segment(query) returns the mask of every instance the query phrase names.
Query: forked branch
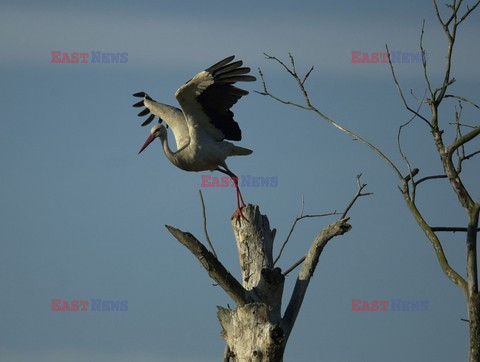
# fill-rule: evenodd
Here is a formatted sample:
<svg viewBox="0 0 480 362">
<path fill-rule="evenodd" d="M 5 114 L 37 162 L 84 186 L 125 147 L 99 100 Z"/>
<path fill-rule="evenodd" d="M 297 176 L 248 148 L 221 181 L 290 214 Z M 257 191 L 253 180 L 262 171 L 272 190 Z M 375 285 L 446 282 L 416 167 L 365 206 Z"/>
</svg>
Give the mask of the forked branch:
<svg viewBox="0 0 480 362">
<path fill-rule="evenodd" d="M 360 197 L 372 195 L 374 193 L 366 193 L 362 192 L 367 185 L 360 182 L 361 173 L 356 177 L 357 183 L 357 191 L 356 193 L 342 214 L 339 220 L 348 220 L 347 215 L 349 211 L 350 211 L 352 207 Z M 282 273 L 285 276 L 295 269 L 305 261 L 307 256 L 304 256 L 301 258 L 290 267 Z M 292 231 L 296 223 L 293 224 L 291 231 Z M 303 206 L 302 208 L 302 214 L 303 212 Z M 336 212 L 331 215 L 338 213 Z M 289 237 L 290 235 L 292 233 L 289 233 Z M 288 242 L 288 237 L 287 240 Z"/>
<path fill-rule="evenodd" d="M 296 82 L 303 96 L 305 103 L 304 105 L 277 97 L 269 91 L 262 71 L 259 68 L 259 72 L 262 83 L 263 91 L 256 91 L 256 93 L 269 97 L 286 105 L 290 105 L 314 112 L 323 119 L 338 129 L 347 134 L 356 140 L 366 145 L 387 162 L 387 163 L 393 170 L 402 182 L 404 178 L 396 166 L 382 151 L 366 140 L 331 119 L 321 112 L 318 108 L 314 106 L 310 99 L 308 92 L 306 89 L 304 80 L 312 73 L 313 67 L 309 70 L 303 78 L 297 73 L 293 56 L 289 52 L 289 56 L 291 61 L 291 67 L 287 66 L 286 64 L 276 57 L 265 54 L 267 59 L 276 61 L 278 63 L 289 73 Z"/>
<path fill-rule="evenodd" d="M 195 256 L 206 270 L 211 278 L 215 280 L 215 281 L 232 299 L 238 306 L 242 306 L 249 302 L 246 291 L 243 287 L 228 271 L 216 257 L 211 252 L 207 250 L 203 244 L 194 237 L 191 233 L 185 232 L 168 225 L 165 225 L 169 232 Z"/>
</svg>

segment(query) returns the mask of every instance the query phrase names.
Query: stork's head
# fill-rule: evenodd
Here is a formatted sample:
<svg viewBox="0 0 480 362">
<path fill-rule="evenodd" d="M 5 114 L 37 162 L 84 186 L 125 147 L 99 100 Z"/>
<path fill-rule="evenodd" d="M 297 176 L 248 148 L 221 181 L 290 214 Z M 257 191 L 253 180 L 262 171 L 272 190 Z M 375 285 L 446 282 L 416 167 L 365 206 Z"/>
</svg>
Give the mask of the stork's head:
<svg viewBox="0 0 480 362">
<path fill-rule="evenodd" d="M 145 149 L 146 149 L 148 145 L 154 141 L 157 137 L 161 138 L 166 136 L 166 129 L 162 124 L 158 123 L 152 127 L 150 131 L 150 135 L 149 136 L 142 147 L 139 152 L 139 154 Z"/>
</svg>

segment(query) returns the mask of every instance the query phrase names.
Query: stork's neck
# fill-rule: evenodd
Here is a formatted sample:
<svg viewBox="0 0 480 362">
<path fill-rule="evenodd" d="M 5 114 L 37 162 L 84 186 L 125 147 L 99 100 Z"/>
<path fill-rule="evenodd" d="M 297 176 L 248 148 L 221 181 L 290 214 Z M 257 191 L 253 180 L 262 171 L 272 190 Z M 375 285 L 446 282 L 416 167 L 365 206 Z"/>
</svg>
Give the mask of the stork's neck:
<svg viewBox="0 0 480 362">
<path fill-rule="evenodd" d="M 182 159 L 180 151 L 184 149 L 187 145 L 184 146 L 180 149 L 175 152 L 172 152 L 169 146 L 168 141 L 167 134 L 160 134 L 160 138 L 164 152 L 167 157 L 170 161 L 171 162 L 178 167 L 182 168 L 181 163 L 182 163 Z"/>
</svg>

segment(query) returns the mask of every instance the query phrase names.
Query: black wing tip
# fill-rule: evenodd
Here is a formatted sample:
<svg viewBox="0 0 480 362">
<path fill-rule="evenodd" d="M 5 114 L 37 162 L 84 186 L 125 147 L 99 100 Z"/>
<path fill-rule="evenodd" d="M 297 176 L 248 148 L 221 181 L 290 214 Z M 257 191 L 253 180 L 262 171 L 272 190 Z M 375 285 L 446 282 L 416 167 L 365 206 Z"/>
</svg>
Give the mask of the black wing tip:
<svg viewBox="0 0 480 362">
<path fill-rule="evenodd" d="M 237 82 L 252 82 L 257 80 L 255 76 L 247 75 L 238 75 L 228 76 L 227 74 L 227 76 L 216 79 L 214 78 L 217 83 L 222 84 L 233 84 Z"/>
<path fill-rule="evenodd" d="M 145 106 L 144 101 L 144 99 L 153 100 L 147 93 L 143 92 L 138 92 L 133 94 L 134 97 L 143 98 L 143 100 L 140 101 L 134 104 L 133 107 L 140 107 Z M 154 114 L 150 114 L 148 118 L 141 124 L 142 127 L 147 125 L 151 123 L 154 120 L 155 116 Z M 142 117 L 150 113 L 150 109 L 146 108 L 141 111 L 138 114 L 139 117 Z M 162 122 L 162 119 L 159 118 L 158 124 Z"/>
<path fill-rule="evenodd" d="M 235 55 L 231 55 L 231 56 L 225 58 L 206 69 L 206 71 L 211 73 L 220 68 L 231 62 L 235 57 Z"/>
<path fill-rule="evenodd" d="M 254 76 L 247 74 L 252 70 L 248 67 L 243 67 L 243 61 L 239 60 L 231 62 L 235 56 L 230 56 L 210 67 L 207 71 L 212 74 L 214 80 L 220 84 L 232 84 L 236 82 L 250 82 L 255 81 L 258 79 Z"/>
<path fill-rule="evenodd" d="M 139 115 L 137 116 L 142 117 L 150 113 L 150 110 L 147 108 L 146 108 L 137 114 Z"/>
<path fill-rule="evenodd" d="M 153 100 L 147 93 L 143 92 L 136 92 L 138 93 L 134 93 L 133 96 L 136 97 L 144 98 L 149 100 Z"/>
<path fill-rule="evenodd" d="M 224 62 L 229 63 L 235 59 L 235 55 L 230 55 L 232 56 L 229 56 L 222 60 L 221 62 Z"/>
<path fill-rule="evenodd" d="M 143 127 L 151 123 L 155 117 L 155 116 L 156 115 L 152 114 L 140 125 Z M 158 122 L 161 123 L 161 121 Z"/>
<path fill-rule="evenodd" d="M 142 99 L 141 101 L 134 104 L 133 107 L 137 108 L 140 107 L 144 106 L 144 102 Z"/>
</svg>

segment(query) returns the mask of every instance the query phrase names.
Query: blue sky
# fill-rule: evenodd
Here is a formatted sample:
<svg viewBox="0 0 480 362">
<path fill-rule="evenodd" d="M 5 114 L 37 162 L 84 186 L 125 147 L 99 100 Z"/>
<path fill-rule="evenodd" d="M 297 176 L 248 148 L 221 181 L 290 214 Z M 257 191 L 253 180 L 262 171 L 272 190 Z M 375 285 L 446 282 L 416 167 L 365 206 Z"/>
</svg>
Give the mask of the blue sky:
<svg viewBox="0 0 480 362">
<path fill-rule="evenodd" d="M 2 163 L 0 226 L 0 359 L 7 361 L 218 361 L 224 349 L 215 306 L 233 304 L 219 288 L 214 286 L 200 265 L 164 228 L 165 223 L 189 231 L 204 241 L 199 193 L 202 173 L 187 173 L 175 168 L 165 157 L 157 141 L 138 157 L 137 153 L 148 134 L 134 108 L 133 92 L 146 91 L 155 99 L 175 105 L 174 91 L 199 71 L 233 53 L 255 72 L 261 66 L 272 92 L 301 102 L 294 83 L 276 64 L 263 58 L 264 52 L 286 59 L 291 51 L 296 57 L 298 70 L 316 66 L 308 84 L 312 100 L 323 112 L 380 147 L 406 172 L 396 147 L 397 127 L 408 119 L 386 64 L 352 64 L 351 51 L 382 52 L 387 42 L 391 50 L 417 53 L 422 19 L 426 19 L 425 42 L 433 82 L 438 86 L 444 65 L 445 37 L 435 18 L 432 1 L 261 2 L 230 5 L 225 2 L 83 2 L 49 1 L 43 2 L 1 1 L 0 6 L 0 64 L 2 68 L 0 142 Z M 467 359 L 466 306 L 461 292 L 442 273 L 430 245 L 403 204 L 394 174 L 374 153 L 309 113 L 284 106 L 253 92 L 262 86 L 258 81 L 243 87 L 252 92 L 233 108 L 244 135 L 240 145 L 253 149 L 253 155 L 229 160 L 229 166 L 236 174 L 278 178 L 278 187 L 243 187 L 245 202 L 259 205 L 277 231 L 276 246 L 282 243 L 305 197 L 305 213 L 321 213 L 344 209 L 356 191 L 355 176 L 360 173 L 373 196 L 360 199 L 351 212 L 352 231 L 332 241 L 322 255 L 286 351 L 285 361 L 458 361 Z M 210 235 L 222 262 L 238 277 L 238 259 L 229 217 L 235 209 L 234 189 L 203 188 Z M 480 74 L 478 70 L 480 25 L 478 11 L 460 28 L 452 72 L 457 81 L 452 90 L 477 102 Z M 431 224 L 463 226 L 466 219 L 448 185 L 439 180 L 419 188 L 418 202 Z M 405 150 L 423 175 L 440 173 L 440 165 L 427 129 L 418 121 L 405 132 Z M 334 218 L 303 220 L 297 227 L 279 265 L 285 270 L 304 253 L 318 232 Z M 51 298 L 66 300 L 128 300 L 127 312 L 51 312 Z M 351 312 L 351 299 L 369 300 L 428 300 L 427 312 Z M 65 52 L 128 52 L 127 64 L 51 64 L 53 50 Z M 419 64 L 397 64 L 397 74 L 404 89 L 423 95 L 422 69 Z M 449 263 L 464 274 L 464 234 L 441 235 Z M 464 179 L 478 199 L 478 159 L 466 164 Z M 454 102 L 445 103 L 441 120 L 446 130 L 452 119 Z M 465 105 L 464 119 L 473 123 L 478 115 Z M 287 279 L 285 295 L 288 299 L 296 276 L 293 272 Z"/>
</svg>

